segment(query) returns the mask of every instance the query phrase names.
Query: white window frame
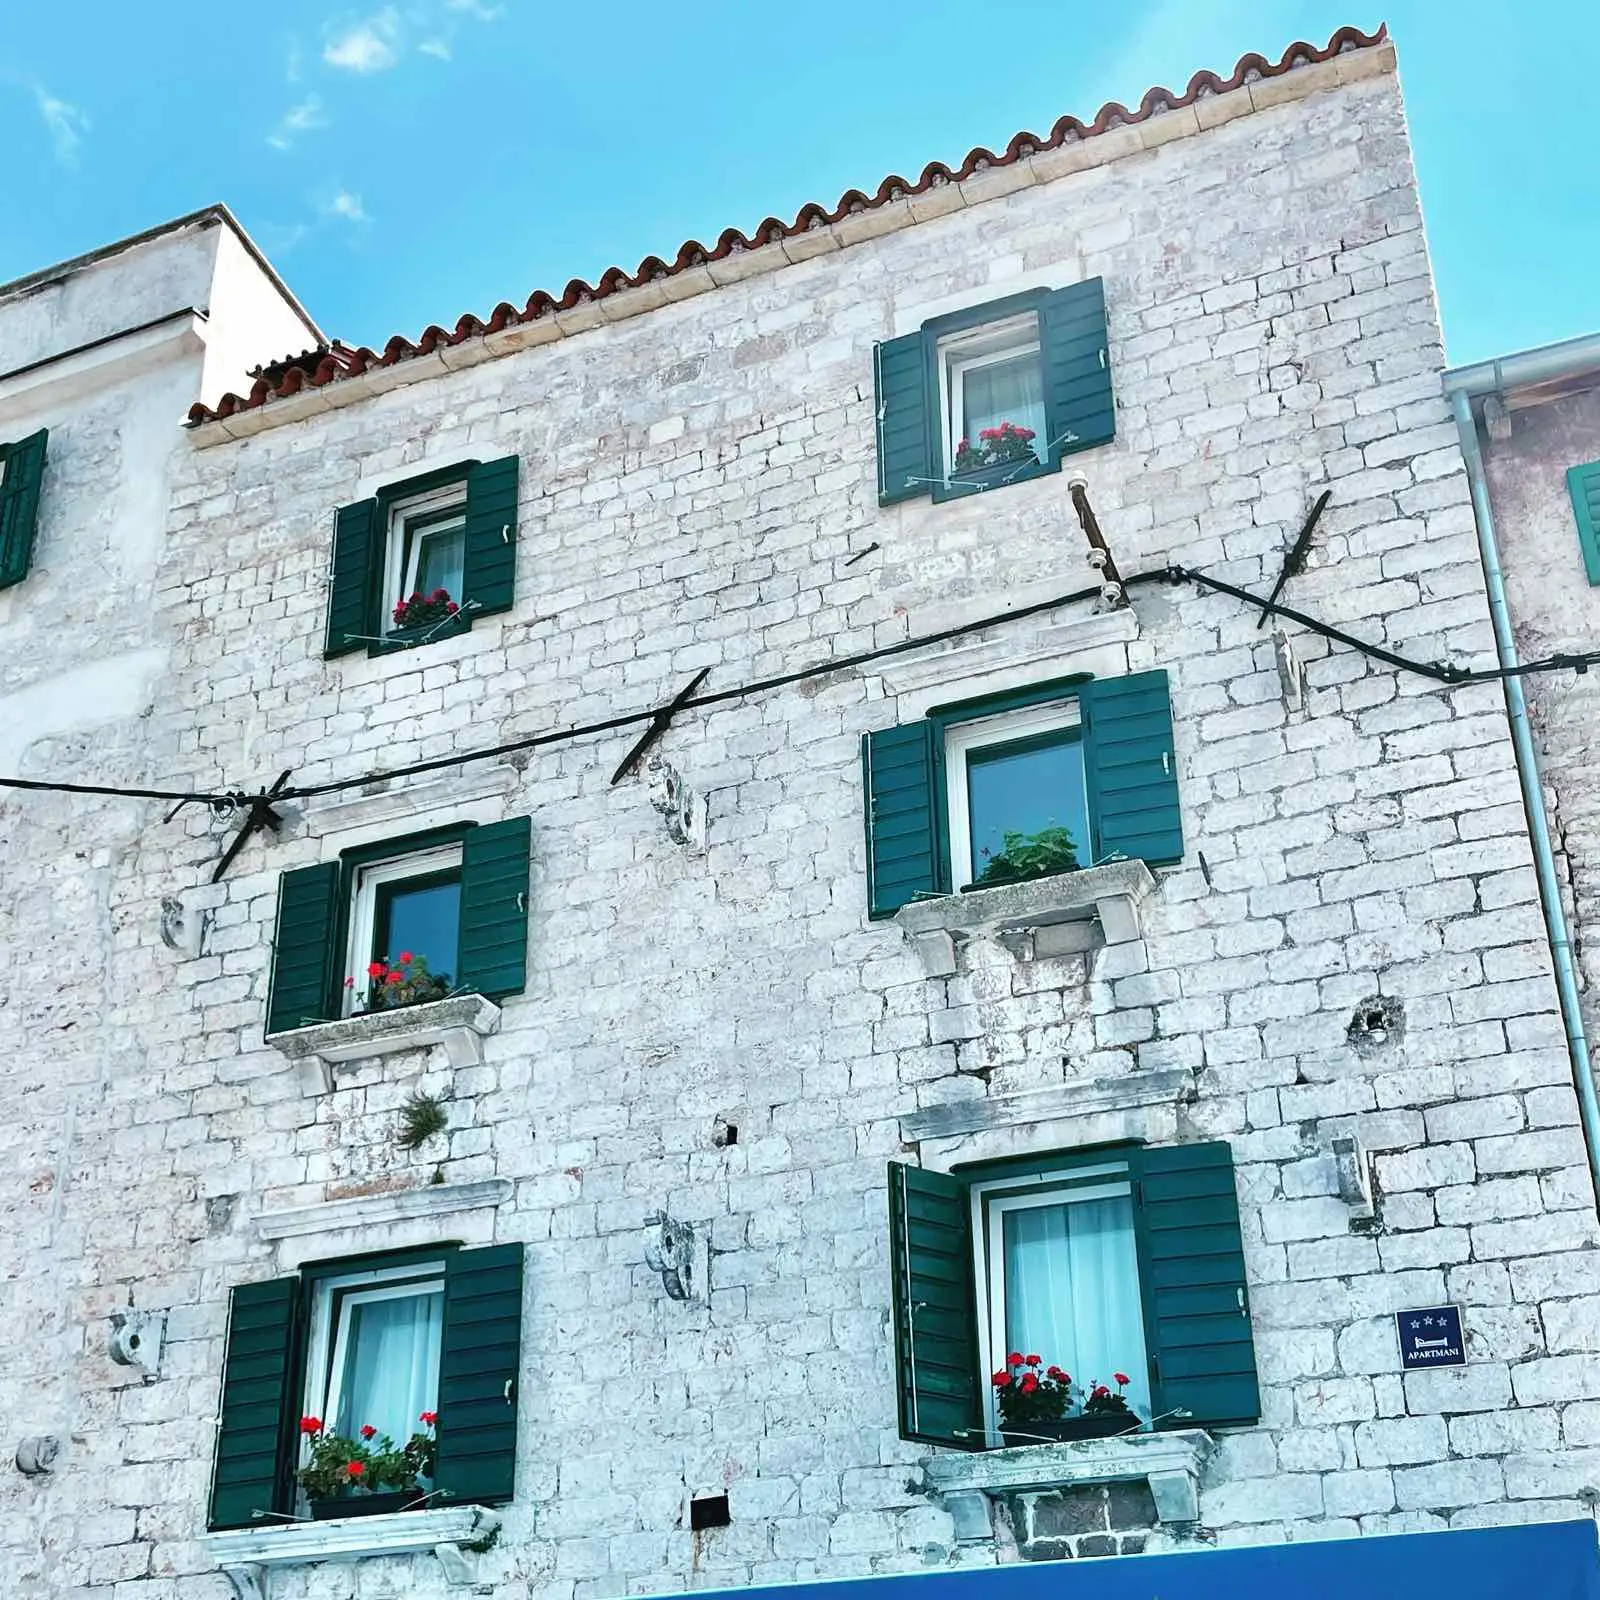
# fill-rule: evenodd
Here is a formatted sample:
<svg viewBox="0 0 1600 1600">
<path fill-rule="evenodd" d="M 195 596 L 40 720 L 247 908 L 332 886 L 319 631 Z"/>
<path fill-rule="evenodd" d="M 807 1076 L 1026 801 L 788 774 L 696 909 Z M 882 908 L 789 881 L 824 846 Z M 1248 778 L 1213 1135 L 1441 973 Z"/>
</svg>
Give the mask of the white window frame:
<svg viewBox="0 0 1600 1600">
<path fill-rule="evenodd" d="M 969 1186 L 974 1257 L 974 1279 L 982 1300 L 978 1315 L 979 1375 L 984 1395 L 985 1421 L 990 1448 L 1002 1444 L 997 1394 L 988 1376 L 998 1370 L 1006 1357 L 1003 1223 L 1005 1214 L 1014 1210 L 1133 1195 L 1133 1176 L 1127 1161 L 1112 1161 L 1046 1173 L 982 1181 Z M 1135 1292 L 1143 1312 L 1144 1285 L 1136 1278 Z M 1008 1191 L 1005 1198 L 985 1204 L 985 1197 L 997 1191 Z M 1083 1181 L 1096 1178 L 1107 1180 L 1096 1184 Z"/>
<path fill-rule="evenodd" d="M 392 619 L 395 603 L 415 592 L 422 540 L 415 540 L 409 555 L 406 550 L 406 536 L 411 520 L 448 510 L 459 509 L 461 527 L 465 527 L 467 508 L 467 483 L 463 480 L 396 501 L 389 509 L 385 535 L 384 590 L 380 620 L 385 634 L 397 631 Z M 446 531 L 452 526 L 447 524 L 427 530 L 431 533 Z M 463 597 L 452 595 L 459 605 Z"/>
<path fill-rule="evenodd" d="M 357 868 L 351 901 L 346 956 L 346 976 L 354 980 L 353 984 L 342 985 L 344 1015 L 353 1014 L 356 998 L 364 992 L 367 981 L 367 967 L 371 963 L 375 930 L 377 891 L 380 886 L 462 867 L 462 844 L 456 843 L 408 853 Z"/>
<path fill-rule="evenodd" d="M 351 1272 L 318 1280 L 314 1286 L 308 1334 L 301 1414 L 320 1417 L 330 1431 L 334 1426 L 348 1337 L 347 1308 L 371 1300 L 394 1299 L 421 1294 L 443 1294 L 446 1263 L 441 1260 Z M 363 1293 L 345 1296 L 337 1329 L 333 1325 L 332 1311 L 335 1292 L 342 1289 L 366 1289 Z M 301 1464 L 309 1459 L 310 1441 L 302 1437 Z"/>
<path fill-rule="evenodd" d="M 957 892 L 976 880 L 972 868 L 971 827 L 967 764 L 969 753 L 1034 735 L 1082 727 L 1078 699 L 1073 698 L 946 726 L 944 747 L 952 892 Z M 1090 849 L 1085 848 L 1083 865 L 1089 865 Z"/>
<path fill-rule="evenodd" d="M 943 413 L 945 475 L 954 474 L 957 444 L 963 436 L 964 383 L 967 372 L 1033 354 L 1037 359 L 1042 349 L 1037 313 L 1031 312 L 951 334 L 937 340 L 936 349 Z M 1036 439 L 1035 452 L 1043 463 L 1048 453 Z"/>
</svg>

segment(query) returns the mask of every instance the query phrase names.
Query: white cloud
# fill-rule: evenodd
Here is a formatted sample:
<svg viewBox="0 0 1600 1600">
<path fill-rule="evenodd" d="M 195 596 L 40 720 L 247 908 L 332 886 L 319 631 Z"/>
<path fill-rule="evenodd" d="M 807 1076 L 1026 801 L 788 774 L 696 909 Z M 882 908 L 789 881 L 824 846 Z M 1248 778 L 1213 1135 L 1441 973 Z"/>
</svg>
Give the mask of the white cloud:
<svg viewBox="0 0 1600 1600">
<path fill-rule="evenodd" d="M 78 151 L 84 134 L 91 126 L 88 118 L 82 110 L 51 94 L 40 84 L 34 84 L 33 89 L 38 110 L 51 136 L 57 161 L 64 165 L 75 165 Z"/>
<path fill-rule="evenodd" d="M 452 53 L 450 45 L 444 38 L 431 38 L 423 41 L 418 45 L 419 53 L 444 61 L 452 60 Z"/>
<path fill-rule="evenodd" d="M 322 59 L 335 68 L 366 74 L 387 70 L 399 62 L 401 50 L 401 28 L 399 15 L 393 7 L 387 7 L 364 20 L 339 27 L 327 36 Z"/>
<path fill-rule="evenodd" d="M 267 143 L 274 148 L 281 150 L 290 149 L 297 135 L 326 125 L 320 99 L 314 95 L 290 108 L 267 136 Z"/>
<path fill-rule="evenodd" d="M 369 220 L 359 195 L 349 190 L 340 188 L 321 204 L 320 210 L 324 216 L 343 219 L 356 224 Z"/>
<path fill-rule="evenodd" d="M 487 22 L 496 20 L 504 14 L 504 7 L 499 5 L 489 5 L 483 0 L 446 0 L 447 10 L 466 14 L 480 21 Z"/>
</svg>

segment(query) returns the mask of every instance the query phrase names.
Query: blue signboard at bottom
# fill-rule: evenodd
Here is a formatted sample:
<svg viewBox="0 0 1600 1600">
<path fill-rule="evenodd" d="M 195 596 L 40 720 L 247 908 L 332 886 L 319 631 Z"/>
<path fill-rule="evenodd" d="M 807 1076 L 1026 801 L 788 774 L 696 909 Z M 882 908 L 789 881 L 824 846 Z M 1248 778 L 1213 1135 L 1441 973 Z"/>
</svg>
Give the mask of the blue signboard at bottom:
<svg viewBox="0 0 1600 1600">
<path fill-rule="evenodd" d="M 1464 1365 L 1466 1361 L 1460 1308 L 1455 1305 L 1397 1312 L 1396 1316 L 1403 1370 L 1431 1367 Z"/>
</svg>

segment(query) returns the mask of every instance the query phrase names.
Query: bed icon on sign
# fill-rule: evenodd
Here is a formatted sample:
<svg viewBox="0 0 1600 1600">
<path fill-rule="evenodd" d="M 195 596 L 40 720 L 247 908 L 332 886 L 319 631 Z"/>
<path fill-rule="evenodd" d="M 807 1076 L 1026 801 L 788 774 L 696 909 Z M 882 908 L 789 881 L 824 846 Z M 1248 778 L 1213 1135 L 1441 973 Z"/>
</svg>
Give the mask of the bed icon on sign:
<svg viewBox="0 0 1600 1600">
<path fill-rule="evenodd" d="M 1460 1308 L 1456 1305 L 1397 1312 L 1396 1317 L 1399 1334 L 1402 1368 L 1408 1370 L 1430 1367 L 1464 1365 L 1466 1361 Z"/>
</svg>

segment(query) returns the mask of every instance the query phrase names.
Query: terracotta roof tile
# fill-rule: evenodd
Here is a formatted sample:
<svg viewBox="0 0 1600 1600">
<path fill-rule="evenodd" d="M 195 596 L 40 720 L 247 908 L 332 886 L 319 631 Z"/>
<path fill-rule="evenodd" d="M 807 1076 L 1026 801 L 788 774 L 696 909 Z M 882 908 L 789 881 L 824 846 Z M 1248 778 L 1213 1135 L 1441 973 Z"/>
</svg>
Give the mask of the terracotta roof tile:
<svg viewBox="0 0 1600 1600">
<path fill-rule="evenodd" d="M 398 334 L 388 340 L 381 354 L 365 346 L 354 348 L 337 342 L 258 368 L 248 397 L 225 394 L 214 409 L 197 403 L 188 413 L 193 426 L 380 368 L 390 366 L 518 324 L 523 324 L 739 253 L 770 246 L 860 213 L 1070 143 L 1095 137 L 1115 128 L 1140 123 L 1159 113 L 1189 106 L 1204 96 L 1227 93 L 1254 79 L 1273 78 L 1352 50 L 1374 47 L 1388 39 L 1385 24 L 1372 35 L 1353 27 L 1339 28 L 1322 48 L 1301 41 L 1290 45 L 1275 64 L 1254 51 L 1241 57 L 1227 80 L 1210 71 L 1196 72 L 1181 97 L 1158 85 L 1147 91 L 1133 111 L 1114 101 L 1104 105 L 1091 124 L 1070 115 L 1058 119 L 1046 137 L 1019 131 L 999 153 L 975 147 L 957 168 L 936 161 L 926 166 L 915 184 L 895 174 L 885 178 L 870 195 L 856 188 L 845 192 L 831 210 L 814 201 L 803 206 L 791 224 L 769 215 L 748 235 L 733 227 L 723 231 L 709 249 L 695 239 L 684 242 L 670 262 L 648 255 L 631 274 L 614 265 L 604 271 L 594 285 L 573 278 L 559 297 L 536 289 L 521 309 L 501 301 L 486 322 L 469 313 L 460 318 L 452 331 L 432 324 L 414 342 Z"/>
</svg>

